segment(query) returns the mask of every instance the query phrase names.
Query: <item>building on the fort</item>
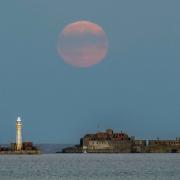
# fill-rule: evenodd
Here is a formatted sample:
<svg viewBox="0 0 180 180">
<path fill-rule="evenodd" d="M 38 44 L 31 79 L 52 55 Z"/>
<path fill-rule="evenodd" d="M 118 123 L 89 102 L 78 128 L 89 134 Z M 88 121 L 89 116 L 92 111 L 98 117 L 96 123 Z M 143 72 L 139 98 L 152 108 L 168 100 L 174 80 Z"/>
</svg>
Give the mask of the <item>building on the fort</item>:
<svg viewBox="0 0 180 180">
<path fill-rule="evenodd" d="M 132 143 L 132 139 L 125 133 L 122 132 L 118 133 L 114 133 L 113 130 L 109 129 L 105 131 L 107 132 L 99 132 L 95 134 L 88 134 L 84 136 L 83 141 L 83 150 L 85 150 L 88 152 L 95 152 L 93 151 L 100 152 L 126 152 L 126 153 L 130 152 L 131 147 Z"/>
<path fill-rule="evenodd" d="M 174 153 L 178 152 L 176 153 L 180 153 L 180 138 L 176 138 L 175 140 L 158 140 L 160 139 L 154 140 L 150 140 L 148 141 L 148 145 L 147 152 L 154 153 L 162 152 L 163 153 L 170 153 L 174 152 Z"/>
</svg>

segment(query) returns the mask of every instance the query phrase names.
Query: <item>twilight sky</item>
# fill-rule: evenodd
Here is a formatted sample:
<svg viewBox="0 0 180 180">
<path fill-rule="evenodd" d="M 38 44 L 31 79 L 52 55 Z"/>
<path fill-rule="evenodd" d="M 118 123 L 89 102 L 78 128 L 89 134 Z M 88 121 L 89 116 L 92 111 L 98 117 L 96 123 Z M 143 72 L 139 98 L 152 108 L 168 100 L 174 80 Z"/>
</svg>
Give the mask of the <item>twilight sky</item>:
<svg viewBox="0 0 180 180">
<path fill-rule="evenodd" d="M 149 139 L 154 138 L 174 138 L 180 135 L 180 23 L 180 0 L 123 1 L 119 0 L 50 0 L 1 0 L 0 5 L 0 124 L 0 143 L 15 141 L 15 121 L 18 115 L 23 119 L 23 140 L 31 140 L 37 143 L 77 143 L 80 137 L 89 132 L 96 132 L 98 124 L 100 131 L 110 127 L 118 131 L 124 131 L 139 138 Z M 60 31 L 68 24 L 80 20 L 88 20 L 100 25 L 107 34 L 109 43 L 109 52 L 105 59 L 100 63 L 90 68 L 80 69 L 64 63 L 57 53 L 57 42 Z"/>
</svg>

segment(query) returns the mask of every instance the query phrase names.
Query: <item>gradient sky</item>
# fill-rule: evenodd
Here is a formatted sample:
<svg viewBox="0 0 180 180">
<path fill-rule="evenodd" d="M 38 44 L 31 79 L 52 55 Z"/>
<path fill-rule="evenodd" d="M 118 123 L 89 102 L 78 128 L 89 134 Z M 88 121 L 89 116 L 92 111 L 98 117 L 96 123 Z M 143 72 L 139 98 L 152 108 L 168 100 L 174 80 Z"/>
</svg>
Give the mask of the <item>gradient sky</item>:
<svg viewBox="0 0 180 180">
<path fill-rule="evenodd" d="M 18 115 L 22 117 L 23 123 L 23 140 L 31 140 L 37 143 L 77 143 L 80 137 L 89 132 L 96 132 L 98 124 L 100 131 L 111 127 L 117 131 L 124 131 L 139 138 L 149 139 L 154 138 L 174 138 L 180 135 L 180 36 L 180 0 L 127 1 L 115 0 L 91 0 L 87 1 L 81 0 L 5 0 L 1 0 L 0 5 L 0 124 L 0 143 L 15 141 L 15 121 Z M 57 50 L 58 35 L 65 25 L 78 20 L 88 20 L 100 25 L 107 34 L 109 42 L 109 53 L 103 62 L 93 67 L 86 69 L 80 69 L 64 63 L 58 55 Z"/>
</svg>

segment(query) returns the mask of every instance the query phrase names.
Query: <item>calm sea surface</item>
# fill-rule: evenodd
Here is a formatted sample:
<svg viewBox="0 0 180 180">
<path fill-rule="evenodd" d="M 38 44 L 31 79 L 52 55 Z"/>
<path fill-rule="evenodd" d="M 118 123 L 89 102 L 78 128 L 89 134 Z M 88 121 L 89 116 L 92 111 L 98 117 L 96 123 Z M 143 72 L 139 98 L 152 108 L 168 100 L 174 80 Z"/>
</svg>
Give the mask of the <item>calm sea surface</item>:
<svg viewBox="0 0 180 180">
<path fill-rule="evenodd" d="M 47 155 L 40 155 L 30 156 L 26 155 L 22 156 L 10 155 L 0 155 L 0 180 L 180 180 L 180 154 L 55 154 L 53 155 L 49 154 Z"/>
</svg>

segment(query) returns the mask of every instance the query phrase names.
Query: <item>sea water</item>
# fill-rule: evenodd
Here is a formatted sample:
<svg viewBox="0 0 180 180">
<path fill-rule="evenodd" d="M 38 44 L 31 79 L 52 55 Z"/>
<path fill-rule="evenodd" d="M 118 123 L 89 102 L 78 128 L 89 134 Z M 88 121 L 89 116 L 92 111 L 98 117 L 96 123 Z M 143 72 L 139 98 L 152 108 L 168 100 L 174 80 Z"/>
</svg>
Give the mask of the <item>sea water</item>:
<svg viewBox="0 0 180 180">
<path fill-rule="evenodd" d="M 48 154 L 46 155 L 0 155 L 0 180 L 180 180 L 180 154 Z"/>
</svg>

